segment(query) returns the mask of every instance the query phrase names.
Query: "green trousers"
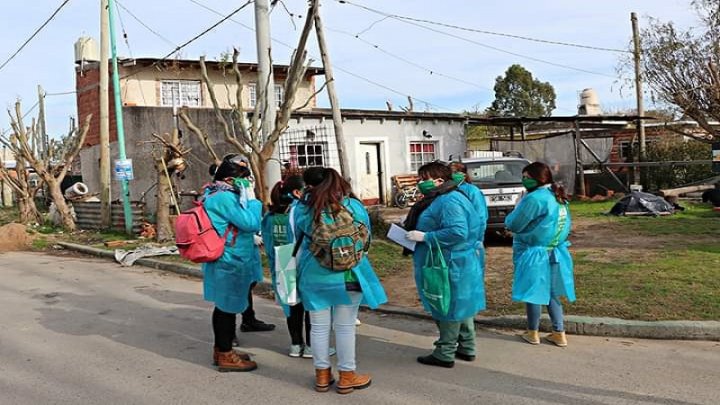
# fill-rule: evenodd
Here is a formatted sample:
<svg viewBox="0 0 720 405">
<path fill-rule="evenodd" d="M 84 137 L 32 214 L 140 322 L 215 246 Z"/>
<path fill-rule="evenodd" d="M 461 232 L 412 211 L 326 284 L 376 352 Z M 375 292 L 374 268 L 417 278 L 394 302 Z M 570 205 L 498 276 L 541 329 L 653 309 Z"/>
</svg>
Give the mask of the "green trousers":
<svg viewBox="0 0 720 405">
<path fill-rule="evenodd" d="M 465 320 L 457 322 L 445 321 L 436 321 L 440 335 L 439 339 L 434 343 L 435 347 L 433 356 L 442 361 L 454 361 L 456 352 L 469 355 L 476 355 L 475 333 L 474 316 Z"/>
</svg>

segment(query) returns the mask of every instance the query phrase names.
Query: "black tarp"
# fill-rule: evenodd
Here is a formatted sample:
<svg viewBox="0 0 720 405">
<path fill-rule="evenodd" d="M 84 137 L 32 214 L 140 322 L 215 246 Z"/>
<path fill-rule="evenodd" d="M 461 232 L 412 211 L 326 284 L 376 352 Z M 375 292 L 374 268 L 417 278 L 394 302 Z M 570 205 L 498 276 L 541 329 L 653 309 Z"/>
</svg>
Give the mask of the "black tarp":
<svg viewBox="0 0 720 405">
<path fill-rule="evenodd" d="M 637 215 L 660 215 L 671 214 L 675 211 L 673 205 L 661 197 L 651 194 L 635 191 L 626 196 L 616 203 L 610 211 L 611 215 L 624 215 L 628 214 Z"/>
</svg>

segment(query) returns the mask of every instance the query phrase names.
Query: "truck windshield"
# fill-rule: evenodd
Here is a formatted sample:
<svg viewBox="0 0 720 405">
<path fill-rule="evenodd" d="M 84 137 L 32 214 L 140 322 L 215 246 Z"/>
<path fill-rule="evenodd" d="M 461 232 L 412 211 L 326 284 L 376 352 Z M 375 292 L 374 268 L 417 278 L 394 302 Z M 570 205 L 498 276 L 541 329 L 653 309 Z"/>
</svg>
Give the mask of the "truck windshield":
<svg viewBox="0 0 720 405">
<path fill-rule="evenodd" d="M 529 163 L 525 161 L 490 161 L 488 162 L 466 163 L 468 173 L 473 183 L 490 184 L 520 184 L 522 180 L 522 169 Z"/>
</svg>

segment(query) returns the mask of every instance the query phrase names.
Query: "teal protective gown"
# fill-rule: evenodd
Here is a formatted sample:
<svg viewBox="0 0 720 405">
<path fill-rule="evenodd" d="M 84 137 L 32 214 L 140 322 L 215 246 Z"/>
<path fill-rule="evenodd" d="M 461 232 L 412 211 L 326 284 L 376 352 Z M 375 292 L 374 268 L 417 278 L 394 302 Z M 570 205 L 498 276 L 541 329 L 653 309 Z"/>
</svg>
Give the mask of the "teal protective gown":
<svg viewBox="0 0 720 405">
<path fill-rule="evenodd" d="M 512 292 L 512 300 L 541 305 L 548 305 L 551 297 L 565 297 L 571 302 L 575 301 L 575 296 L 572 258 L 568 249 L 570 245 L 567 239 L 571 229 L 571 221 L 568 206 L 558 203 L 553 192 L 547 187 L 542 187 L 527 194 L 506 219 L 505 225 L 514 234 L 513 247 L 514 277 Z"/>
<path fill-rule="evenodd" d="M 461 192 L 467 196 L 476 211 L 477 215 L 479 215 L 481 227 L 479 234 L 481 245 L 484 241 L 484 238 L 487 226 L 488 212 L 487 203 L 485 197 L 480 188 L 473 184 L 465 182 L 462 182 L 458 187 Z M 483 264 L 484 262 L 484 252 L 483 254 Z"/>
<path fill-rule="evenodd" d="M 217 261 L 203 264 L 203 283 L 205 300 L 213 302 L 220 310 L 230 313 L 242 313 L 247 307 L 250 287 L 253 282 L 263 282 L 262 266 L 258 248 L 254 242 L 254 235 L 260 232 L 262 205 L 258 200 L 243 201 L 244 205 L 239 201 L 238 194 L 226 190 L 207 195 L 204 205 L 215 230 L 222 236 L 230 225 L 234 226 L 238 231 L 234 241 L 233 232 L 229 232 L 226 241 L 224 253 Z"/>
<path fill-rule="evenodd" d="M 298 285 L 300 296 L 306 311 L 320 311 L 339 304 L 350 305 L 351 301 L 346 289 L 344 272 L 334 272 L 320 265 L 318 261 L 308 249 L 311 238 L 313 226 L 313 210 L 304 203 L 299 203 L 292 209 L 295 237 L 299 239 L 301 231 L 304 235 L 301 247 L 297 256 L 298 278 Z M 351 270 L 357 279 L 362 289 L 363 299 L 361 303 L 373 309 L 388 301 L 385 292 L 366 255 L 358 265 Z M 343 204 L 352 214 L 356 221 L 363 223 L 370 231 L 371 227 L 367 211 L 360 201 L 350 198 L 345 198 Z"/>
<path fill-rule="evenodd" d="M 442 321 L 463 321 L 474 316 L 486 307 L 484 279 L 484 250 L 482 246 L 482 235 L 486 226 L 487 216 L 481 217 L 467 196 L 456 190 L 439 196 L 420 215 L 416 229 L 425 233 L 425 242 L 417 244 L 413 255 L 415 279 L 419 293 L 423 286 L 422 271 L 430 244 L 438 240 L 449 269 L 449 276 L 451 291 L 451 301 L 448 313 L 445 317 L 434 310 L 427 304 L 421 292 L 419 294 L 425 309 L 432 314 L 434 319 Z"/>
</svg>

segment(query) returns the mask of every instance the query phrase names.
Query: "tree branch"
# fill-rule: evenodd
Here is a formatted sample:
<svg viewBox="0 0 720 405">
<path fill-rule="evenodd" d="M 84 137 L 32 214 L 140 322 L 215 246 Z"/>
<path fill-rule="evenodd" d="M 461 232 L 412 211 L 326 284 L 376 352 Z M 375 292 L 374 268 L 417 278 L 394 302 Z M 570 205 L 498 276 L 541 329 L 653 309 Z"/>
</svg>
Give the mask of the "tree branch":
<svg viewBox="0 0 720 405">
<path fill-rule="evenodd" d="M 210 143 L 209 137 L 198 127 L 193 123 L 189 117 L 186 112 L 186 108 L 180 109 L 179 115 L 182 120 L 189 129 L 193 133 L 197 136 L 199 141 L 204 147 L 209 154 L 214 163 L 219 165 L 221 162 L 221 160 L 213 148 Z"/>
</svg>

